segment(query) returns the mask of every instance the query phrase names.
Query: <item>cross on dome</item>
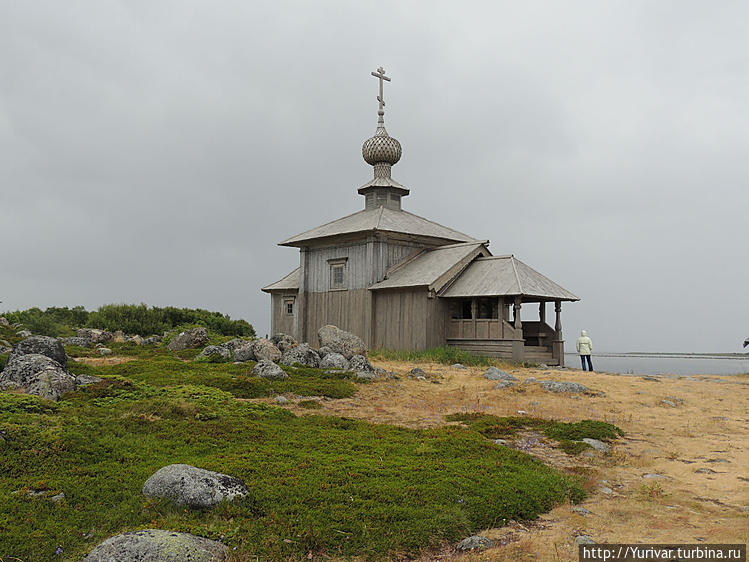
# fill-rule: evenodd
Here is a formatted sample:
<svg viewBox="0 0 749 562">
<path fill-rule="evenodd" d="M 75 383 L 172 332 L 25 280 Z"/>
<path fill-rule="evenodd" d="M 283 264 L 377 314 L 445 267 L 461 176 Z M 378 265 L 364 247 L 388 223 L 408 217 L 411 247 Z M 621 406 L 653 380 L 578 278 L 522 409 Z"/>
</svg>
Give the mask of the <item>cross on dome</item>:
<svg viewBox="0 0 749 562">
<path fill-rule="evenodd" d="M 371 72 L 371 75 L 379 79 L 379 94 L 377 97 L 379 103 L 379 107 L 378 114 L 381 118 L 384 114 L 384 105 L 385 107 L 383 88 L 383 81 L 392 81 L 389 77 L 385 76 L 385 70 L 380 66 L 376 72 Z M 382 119 L 378 120 L 382 123 Z"/>
</svg>

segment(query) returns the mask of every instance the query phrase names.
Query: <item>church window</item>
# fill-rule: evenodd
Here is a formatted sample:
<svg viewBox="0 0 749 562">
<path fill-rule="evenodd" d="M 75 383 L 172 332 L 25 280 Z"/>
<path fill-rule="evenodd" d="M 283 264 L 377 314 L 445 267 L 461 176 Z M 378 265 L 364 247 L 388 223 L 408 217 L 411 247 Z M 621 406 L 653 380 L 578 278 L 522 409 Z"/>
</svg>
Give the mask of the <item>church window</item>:
<svg viewBox="0 0 749 562">
<path fill-rule="evenodd" d="M 294 298 L 288 298 L 284 300 L 284 308 L 286 315 L 293 316 L 294 312 Z"/>
<path fill-rule="evenodd" d="M 329 260 L 330 268 L 330 289 L 335 290 L 346 289 L 346 257 L 341 259 Z"/>
</svg>

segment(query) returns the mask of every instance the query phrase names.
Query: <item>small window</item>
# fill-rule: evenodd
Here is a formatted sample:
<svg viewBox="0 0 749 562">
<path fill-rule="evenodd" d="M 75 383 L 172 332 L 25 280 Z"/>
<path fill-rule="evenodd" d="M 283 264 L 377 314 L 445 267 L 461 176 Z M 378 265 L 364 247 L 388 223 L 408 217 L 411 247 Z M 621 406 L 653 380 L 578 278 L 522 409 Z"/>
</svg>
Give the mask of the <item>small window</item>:
<svg viewBox="0 0 749 562">
<path fill-rule="evenodd" d="M 330 289 L 344 289 L 346 284 L 345 274 L 346 272 L 346 265 L 345 261 L 334 261 L 330 263 Z"/>
<path fill-rule="evenodd" d="M 284 299 L 284 306 L 285 314 L 289 316 L 293 316 L 294 312 L 294 298 Z"/>
</svg>

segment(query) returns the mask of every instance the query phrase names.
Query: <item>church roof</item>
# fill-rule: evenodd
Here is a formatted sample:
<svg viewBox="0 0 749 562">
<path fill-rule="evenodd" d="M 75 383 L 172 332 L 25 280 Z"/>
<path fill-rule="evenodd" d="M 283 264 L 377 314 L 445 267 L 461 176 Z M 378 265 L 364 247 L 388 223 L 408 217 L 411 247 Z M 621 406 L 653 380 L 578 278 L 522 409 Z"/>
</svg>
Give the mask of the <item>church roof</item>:
<svg viewBox="0 0 749 562">
<path fill-rule="evenodd" d="M 439 247 L 431 250 L 425 250 L 403 263 L 395 266 L 387 275 L 386 279 L 371 286 L 371 290 L 424 286 L 430 289 L 438 290 L 478 255 L 488 255 L 489 253 L 485 246 L 489 241 L 476 241 L 467 243 L 462 243 Z"/>
<path fill-rule="evenodd" d="M 476 242 L 477 240 L 467 235 L 406 211 L 391 209 L 383 207 L 360 211 L 317 227 L 282 241 L 278 245 L 287 246 L 300 246 L 309 241 L 342 235 L 382 231 L 432 238 L 456 242 Z"/>
<path fill-rule="evenodd" d="M 514 257 L 513 255 L 501 256 L 481 257 L 473 261 L 439 297 L 515 296 L 526 296 L 552 300 L 576 301 L 581 299 Z"/>
<path fill-rule="evenodd" d="M 298 290 L 300 282 L 300 268 L 298 267 L 285 276 L 280 280 L 267 286 L 260 289 L 265 292 L 268 292 L 284 290 Z"/>
</svg>

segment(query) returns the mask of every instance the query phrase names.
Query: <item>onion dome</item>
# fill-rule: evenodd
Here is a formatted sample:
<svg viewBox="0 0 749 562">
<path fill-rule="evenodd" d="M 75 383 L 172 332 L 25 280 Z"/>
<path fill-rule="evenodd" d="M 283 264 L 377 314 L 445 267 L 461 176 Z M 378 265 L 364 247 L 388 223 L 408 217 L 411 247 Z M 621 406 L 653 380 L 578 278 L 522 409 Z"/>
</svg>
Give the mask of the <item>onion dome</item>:
<svg viewBox="0 0 749 562">
<path fill-rule="evenodd" d="M 395 164 L 400 160 L 402 153 L 402 148 L 400 142 L 396 139 L 389 136 L 383 124 L 378 124 L 375 135 L 365 141 L 362 147 L 362 154 L 365 161 L 372 166 L 379 164 L 387 164 L 391 166 Z"/>
</svg>

